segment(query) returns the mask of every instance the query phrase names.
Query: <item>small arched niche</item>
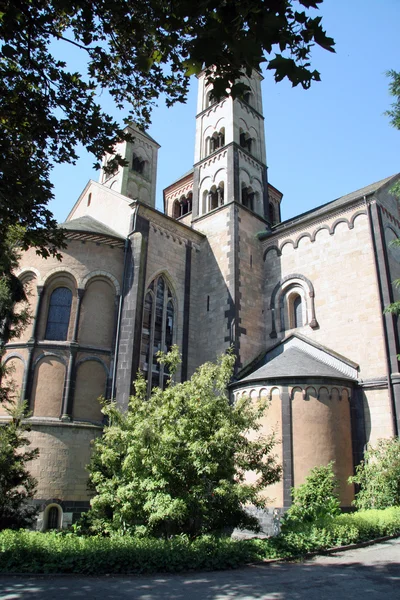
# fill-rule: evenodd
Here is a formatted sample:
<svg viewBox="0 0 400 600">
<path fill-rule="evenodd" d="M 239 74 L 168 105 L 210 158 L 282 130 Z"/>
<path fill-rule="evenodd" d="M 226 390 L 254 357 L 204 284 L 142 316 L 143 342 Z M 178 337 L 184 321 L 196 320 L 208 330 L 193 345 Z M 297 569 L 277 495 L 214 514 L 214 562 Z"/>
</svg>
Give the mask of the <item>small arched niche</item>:
<svg viewBox="0 0 400 600">
<path fill-rule="evenodd" d="M 62 526 L 62 521 L 63 513 L 62 509 L 60 505 L 55 503 L 50 503 L 46 508 L 44 512 L 44 520 L 43 518 L 44 527 L 43 527 L 45 531 L 59 530 Z"/>
</svg>

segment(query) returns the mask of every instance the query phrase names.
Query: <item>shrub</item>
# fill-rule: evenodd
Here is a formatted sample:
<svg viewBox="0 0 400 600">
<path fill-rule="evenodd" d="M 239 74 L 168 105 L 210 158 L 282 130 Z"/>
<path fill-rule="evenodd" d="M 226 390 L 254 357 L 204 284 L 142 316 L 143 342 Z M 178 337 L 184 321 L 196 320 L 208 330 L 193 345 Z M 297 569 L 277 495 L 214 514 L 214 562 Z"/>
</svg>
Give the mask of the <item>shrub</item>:
<svg viewBox="0 0 400 600">
<path fill-rule="evenodd" d="M 365 454 L 364 459 L 356 469 L 356 474 L 349 478 L 349 482 L 355 483 L 359 485 L 360 489 L 354 501 L 354 505 L 360 509 L 380 509 L 392 506 L 400 506 L 400 438 L 394 437 L 395 438 L 383 439 L 379 439 L 376 447 L 369 446 Z"/>
<path fill-rule="evenodd" d="M 38 449 L 27 449 L 30 443 L 25 434 L 30 428 L 22 422 L 25 406 L 21 405 L 6 409 L 12 418 L 7 422 L 0 425 L 0 530 L 7 528 L 17 529 L 31 525 L 37 514 L 37 508 L 28 503 L 36 491 L 36 481 L 28 471 L 27 464 L 39 455 Z"/>
<path fill-rule="evenodd" d="M 110 573 L 136 573 L 175 572 L 193 570 L 212 570 L 232 568 L 264 559 L 301 557 L 310 552 L 319 552 L 329 548 L 390 535 L 400 534 L 400 507 L 380 510 L 363 511 L 332 517 L 318 524 L 305 522 L 294 531 L 290 531 L 268 539 L 236 540 L 226 537 L 205 535 L 192 540 L 186 535 L 174 536 L 169 539 L 115 535 L 108 537 L 82 537 L 69 533 L 18 531 L 0 531 L 0 573 L 74 573 L 92 575 Z"/>
<path fill-rule="evenodd" d="M 286 532 L 306 523 L 318 522 L 322 520 L 336 516 L 340 513 L 340 504 L 337 491 L 337 482 L 333 470 L 333 464 L 332 462 L 325 466 L 314 467 L 306 478 L 305 482 L 292 490 L 293 502 L 291 506 L 286 513 L 282 522 L 282 531 Z"/>
<path fill-rule="evenodd" d="M 107 533 L 117 532 L 168 537 L 180 533 L 194 537 L 210 532 L 220 532 L 227 528 L 241 527 L 255 529 L 259 526 L 256 518 L 248 514 L 245 508 L 248 503 L 263 508 L 267 501 L 262 493 L 266 486 L 279 480 L 282 470 L 271 453 L 274 443 L 273 436 L 259 436 L 260 418 L 266 407 L 263 403 L 255 404 L 248 398 L 241 398 L 235 404 L 231 403 L 226 389 L 232 374 L 235 357 L 229 353 L 220 357 L 217 364 L 207 363 L 199 368 L 189 381 L 179 384 L 170 383 L 164 390 L 153 388 L 150 398 L 146 398 L 146 383 L 141 375 L 135 382 L 135 395 L 130 398 L 128 410 L 123 413 L 113 404 L 104 406 L 103 411 L 109 418 L 110 425 L 105 428 L 103 436 L 95 441 L 90 471 L 90 480 L 97 494 L 91 501 L 91 510 L 88 516 L 92 531 Z M 173 373 L 179 360 L 178 348 L 174 347 L 172 352 L 162 358 Z M 257 475 L 253 482 L 246 481 L 246 474 L 249 470 Z M 250 439 L 249 431 L 256 432 Z"/>
</svg>

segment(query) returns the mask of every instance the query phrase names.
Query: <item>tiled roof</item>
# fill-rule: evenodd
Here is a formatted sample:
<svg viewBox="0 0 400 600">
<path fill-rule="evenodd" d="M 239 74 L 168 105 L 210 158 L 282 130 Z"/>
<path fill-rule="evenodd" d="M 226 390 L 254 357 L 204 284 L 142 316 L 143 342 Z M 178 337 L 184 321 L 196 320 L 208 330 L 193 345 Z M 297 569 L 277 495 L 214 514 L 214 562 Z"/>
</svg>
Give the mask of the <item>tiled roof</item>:
<svg viewBox="0 0 400 600">
<path fill-rule="evenodd" d="M 71 231 L 92 233 L 101 235 L 108 236 L 120 239 L 126 239 L 115 231 L 99 221 L 85 214 L 84 216 L 59 224 L 59 227 Z"/>
<path fill-rule="evenodd" d="M 240 380 L 241 383 L 248 381 L 283 378 L 312 377 L 318 377 L 340 379 L 351 379 L 332 366 L 326 364 L 297 348 L 289 348 L 289 349 L 275 357 L 257 369 L 252 373 Z"/>
</svg>

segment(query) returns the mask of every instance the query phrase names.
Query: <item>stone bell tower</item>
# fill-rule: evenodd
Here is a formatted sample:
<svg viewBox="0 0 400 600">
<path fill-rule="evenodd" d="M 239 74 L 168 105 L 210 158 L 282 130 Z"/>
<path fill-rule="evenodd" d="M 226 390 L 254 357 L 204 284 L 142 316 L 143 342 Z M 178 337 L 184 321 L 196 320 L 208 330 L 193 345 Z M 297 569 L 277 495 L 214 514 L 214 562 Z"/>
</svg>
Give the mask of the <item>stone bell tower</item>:
<svg viewBox="0 0 400 600">
<path fill-rule="evenodd" d="M 124 130 L 129 132 L 133 136 L 133 141 L 117 144 L 115 152 L 124 157 L 128 164 L 127 166 L 119 168 L 118 172 L 111 176 L 105 174 L 102 169 L 100 173 L 100 183 L 106 187 L 110 188 L 134 200 L 136 199 L 155 208 L 157 164 L 157 160 L 159 144 L 145 132 L 140 130 L 134 126 L 129 126 Z M 103 160 L 103 164 L 107 164 L 107 161 L 113 156 L 106 154 Z"/>
<path fill-rule="evenodd" d="M 199 76 L 194 171 L 193 219 L 203 216 L 223 205 L 232 202 L 237 202 L 256 214 L 270 221 L 271 212 L 269 206 L 264 128 L 264 118 L 262 112 L 261 84 L 262 76 L 255 71 L 250 79 L 243 75 L 243 80 L 250 88 L 241 99 L 224 98 L 218 103 L 213 98 L 204 73 Z"/>
</svg>

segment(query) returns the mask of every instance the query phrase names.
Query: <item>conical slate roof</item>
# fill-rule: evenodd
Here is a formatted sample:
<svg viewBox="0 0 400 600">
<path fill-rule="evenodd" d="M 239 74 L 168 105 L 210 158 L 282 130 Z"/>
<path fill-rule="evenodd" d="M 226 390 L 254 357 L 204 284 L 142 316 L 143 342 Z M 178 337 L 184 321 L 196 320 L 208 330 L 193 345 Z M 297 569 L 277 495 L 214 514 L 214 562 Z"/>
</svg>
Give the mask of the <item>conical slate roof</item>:
<svg viewBox="0 0 400 600">
<path fill-rule="evenodd" d="M 114 237 L 114 238 L 125 239 L 117 232 L 94 218 L 84 214 L 84 216 L 59 224 L 59 227 L 67 230 L 79 232 L 85 232 Z"/>
<path fill-rule="evenodd" d="M 353 379 L 334 367 L 323 362 L 297 348 L 289 348 L 260 367 L 246 377 L 240 380 L 242 382 L 258 380 L 281 378 L 316 377 L 348 379 L 353 381 Z"/>
</svg>

